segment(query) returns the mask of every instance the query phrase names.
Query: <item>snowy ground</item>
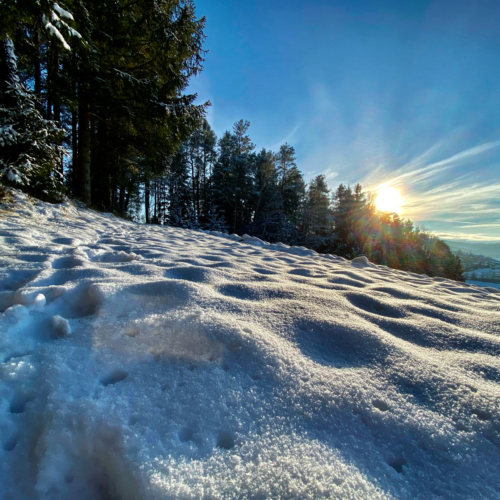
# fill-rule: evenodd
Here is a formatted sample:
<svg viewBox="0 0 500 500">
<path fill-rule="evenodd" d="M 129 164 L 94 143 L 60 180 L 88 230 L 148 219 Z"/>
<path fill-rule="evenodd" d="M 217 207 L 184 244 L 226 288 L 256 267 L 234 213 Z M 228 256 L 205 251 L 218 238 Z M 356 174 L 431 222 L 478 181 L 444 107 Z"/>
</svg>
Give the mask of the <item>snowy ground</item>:
<svg viewBox="0 0 500 500">
<path fill-rule="evenodd" d="M 299 249 L 263 245 L 257 240 L 242 242 L 199 232 L 133 224 L 108 215 L 77 209 L 72 205 L 33 204 L 17 193 L 17 208 L 0 213 L 0 493 L 2 499 L 42 499 L 297 498 L 499 499 L 500 493 L 500 291 L 396 271 L 362 262 L 356 263 Z"/>
<path fill-rule="evenodd" d="M 479 287 L 488 287 L 500 289 L 500 283 L 493 283 L 480 281 L 466 280 L 469 284 L 475 285 Z"/>
</svg>

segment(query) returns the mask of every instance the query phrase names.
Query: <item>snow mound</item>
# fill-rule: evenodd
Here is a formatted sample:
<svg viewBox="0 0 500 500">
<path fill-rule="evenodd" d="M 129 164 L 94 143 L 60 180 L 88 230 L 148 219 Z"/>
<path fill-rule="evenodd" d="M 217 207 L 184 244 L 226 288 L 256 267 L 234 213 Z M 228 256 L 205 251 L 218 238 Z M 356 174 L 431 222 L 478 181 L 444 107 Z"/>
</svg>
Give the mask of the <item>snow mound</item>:
<svg viewBox="0 0 500 500">
<path fill-rule="evenodd" d="M 353 262 L 283 245 L 270 245 L 255 238 L 140 225 L 81 208 L 69 202 L 59 205 L 34 202 L 15 192 L 16 205 L 0 217 L 0 499 L 76 499 L 325 498 L 471 499 L 500 497 L 500 295 L 498 291 L 376 266 L 363 258 Z"/>
</svg>

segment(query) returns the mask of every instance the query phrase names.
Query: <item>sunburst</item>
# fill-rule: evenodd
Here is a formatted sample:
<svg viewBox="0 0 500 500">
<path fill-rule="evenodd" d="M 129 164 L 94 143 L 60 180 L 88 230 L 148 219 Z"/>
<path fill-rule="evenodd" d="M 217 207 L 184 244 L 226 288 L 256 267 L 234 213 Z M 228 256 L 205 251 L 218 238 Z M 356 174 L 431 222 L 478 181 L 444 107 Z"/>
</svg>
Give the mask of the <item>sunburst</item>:
<svg viewBox="0 0 500 500">
<path fill-rule="evenodd" d="M 378 211 L 385 212 L 401 214 L 402 206 L 404 205 L 404 201 L 401 195 L 397 189 L 392 187 L 384 187 L 379 189 L 375 200 L 375 204 Z"/>
</svg>

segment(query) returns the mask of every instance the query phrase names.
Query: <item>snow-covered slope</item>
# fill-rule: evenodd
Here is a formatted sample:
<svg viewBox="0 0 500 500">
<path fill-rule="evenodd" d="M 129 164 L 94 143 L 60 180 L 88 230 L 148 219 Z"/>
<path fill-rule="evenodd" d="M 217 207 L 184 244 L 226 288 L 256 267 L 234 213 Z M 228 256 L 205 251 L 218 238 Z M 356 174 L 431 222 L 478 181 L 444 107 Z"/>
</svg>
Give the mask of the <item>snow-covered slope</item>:
<svg viewBox="0 0 500 500">
<path fill-rule="evenodd" d="M 31 499 L 308 498 L 422 498 L 500 498 L 500 322 L 500 293 L 492 290 L 314 254 L 310 251 L 265 245 L 256 240 L 243 242 L 192 231 L 136 224 L 68 205 L 32 204 L 18 193 L 16 207 L 0 214 L 0 445 L 0 499 Z"/>
</svg>

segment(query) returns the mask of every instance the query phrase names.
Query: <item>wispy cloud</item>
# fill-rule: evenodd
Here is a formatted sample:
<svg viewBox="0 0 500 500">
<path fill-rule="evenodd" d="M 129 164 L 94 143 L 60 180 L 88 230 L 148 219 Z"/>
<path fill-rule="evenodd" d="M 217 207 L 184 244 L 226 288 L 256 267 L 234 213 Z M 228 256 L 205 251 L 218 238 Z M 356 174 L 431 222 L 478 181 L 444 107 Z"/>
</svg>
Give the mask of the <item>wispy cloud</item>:
<svg viewBox="0 0 500 500">
<path fill-rule="evenodd" d="M 324 175 L 327 181 L 330 181 L 338 177 L 339 173 L 337 170 L 334 170 L 334 167 L 329 167 L 327 168 L 320 173 L 323 175 Z"/>
<path fill-rule="evenodd" d="M 265 147 L 268 149 L 272 151 L 278 151 L 281 145 L 288 143 L 288 144 L 292 143 L 297 133 L 300 128 L 300 123 L 298 123 L 288 132 L 286 136 L 279 140 Z"/>
<path fill-rule="evenodd" d="M 473 229 L 489 227 L 499 227 L 500 229 L 500 223 L 494 223 L 490 224 L 475 224 L 464 226 L 458 226 L 459 229 L 468 228 L 473 228 Z"/>
<path fill-rule="evenodd" d="M 427 192 L 417 193 L 410 197 L 406 206 L 428 217 L 438 213 L 444 215 L 448 213 L 458 215 L 468 214 L 477 219 L 477 215 L 495 214 L 499 216 L 499 209 L 491 207 L 491 202 L 498 201 L 498 193 L 500 193 L 500 182 L 491 184 L 487 182 L 481 183 L 477 183 L 470 182 L 469 176 L 464 176 L 458 181 L 450 183 L 444 184 Z M 489 205 L 483 202 L 490 201 Z"/>
<path fill-rule="evenodd" d="M 456 231 L 445 231 L 433 230 L 433 234 L 434 234 L 440 238 L 447 240 L 458 240 L 476 242 L 486 243 L 493 242 L 500 242 L 500 236 L 482 233 L 478 234 L 479 233 L 467 233 Z"/>
<path fill-rule="evenodd" d="M 500 147 L 500 141 L 491 141 L 459 152 L 446 158 L 433 161 L 445 142 L 440 142 L 417 157 L 407 162 L 402 166 L 393 170 L 381 166 L 366 176 L 362 183 L 367 189 L 372 190 L 384 186 L 391 186 L 401 189 L 405 198 L 404 215 L 415 221 L 425 222 L 435 233 L 447 238 L 483 241 L 493 241 L 500 240 L 500 182 L 491 180 L 491 176 L 487 175 L 488 170 L 483 168 L 483 163 L 487 153 Z"/>
<path fill-rule="evenodd" d="M 487 143 L 467 149 L 445 159 L 427 164 L 432 155 L 435 154 L 443 143 L 438 143 L 416 158 L 408 162 L 395 170 L 389 171 L 381 167 L 366 177 L 362 182 L 368 187 L 373 189 L 382 184 L 397 187 L 406 186 L 404 187 L 415 186 L 424 181 L 429 179 L 446 170 L 462 166 L 473 159 L 493 149 L 500 147 L 500 140 Z M 444 186 L 438 186 L 434 189 L 444 189 Z"/>
</svg>

